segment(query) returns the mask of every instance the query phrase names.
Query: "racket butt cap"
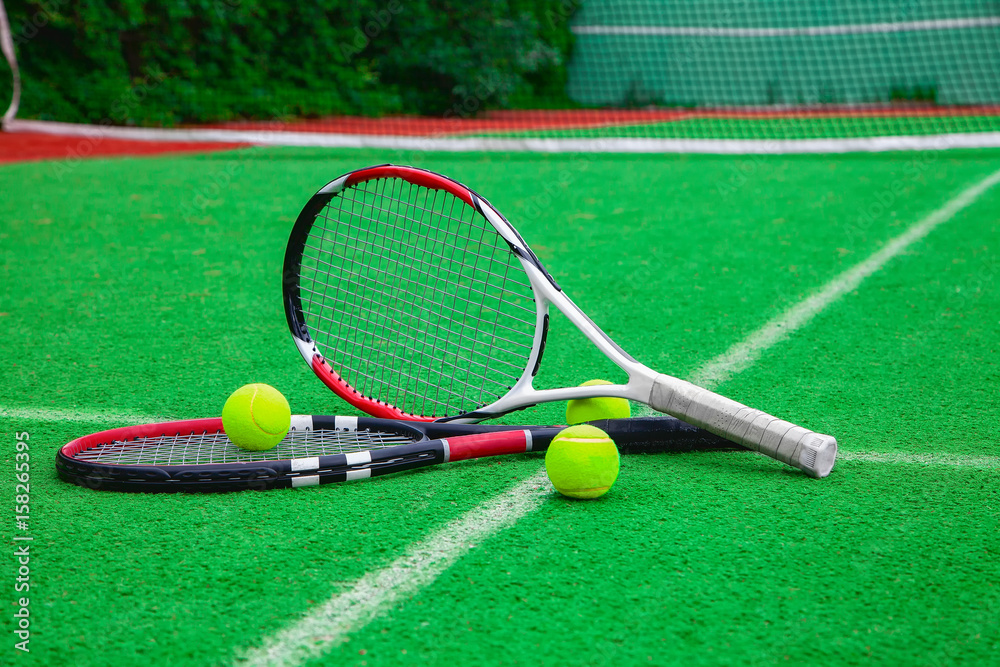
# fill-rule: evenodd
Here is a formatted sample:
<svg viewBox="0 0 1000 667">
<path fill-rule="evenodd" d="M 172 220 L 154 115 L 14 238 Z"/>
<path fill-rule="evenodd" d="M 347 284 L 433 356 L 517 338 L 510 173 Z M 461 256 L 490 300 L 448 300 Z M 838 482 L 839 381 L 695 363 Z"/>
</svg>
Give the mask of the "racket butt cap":
<svg viewBox="0 0 1000 667">
<path fill-rule="evenodd" d="M 836 439 L 832 436 L 812 433 L 808 436 L 802 444 L 797 463 L 794 465 L 812 477 L 821 478 L 829 475 L 835 463 L 838 447 Z"/>
</svg>

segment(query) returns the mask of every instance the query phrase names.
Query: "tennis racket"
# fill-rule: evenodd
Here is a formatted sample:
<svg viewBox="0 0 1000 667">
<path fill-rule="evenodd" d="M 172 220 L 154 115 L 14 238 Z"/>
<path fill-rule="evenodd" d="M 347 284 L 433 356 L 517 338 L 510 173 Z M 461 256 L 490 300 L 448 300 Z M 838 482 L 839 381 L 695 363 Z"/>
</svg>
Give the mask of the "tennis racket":
<svg viewBox="0 0 1000 667">
<path fill-rule="evenodd" d="M 261 452 L 244 451 L 229 440 L 219 418 L 188 420 L 113 429 L 81 437 L 64 445 L 57 453 L 56 466 L 60 478 L 93 489 L 156 492 L 200 492 L 301 487 L 368 478 L 452 461 L 544 450 L 563 427 L 533 426 L 472 425 L 442 422 L 414 422 L 356 417 L 295 415 L 289 433 L 275 448 Z M 652 417 L 589 422 L 607 432 L 624 453 L 678 451 L 734 447 L 731 442 L 671 417 Z"/>
<path fill-rule="evenodd" d="M 287 244 L 283 270 L 283 299 L 287 322 L 297 347 L 316 375 L 339 396 L 370 415 L 386 418 L 474 422 L 543 402 L 609 396 L 635 400 L 802 470 L 814 477 L 826 477 L 836 462 L 836 440 L 746 406 L 685 381 L 651 370 L 626 353 L 580 310 L 554 281 L 514 227 L 481 196 L 451 179 L 426 170 L 384 164 L 348 173 L 327 184 L 310 199 L 297 219 Z M 626 384 L 536 390 L 531 384 L 540 367 L 549 321 L 549 307 L 555 305 L 594 345 L 629 376 Z"/>
</svg>

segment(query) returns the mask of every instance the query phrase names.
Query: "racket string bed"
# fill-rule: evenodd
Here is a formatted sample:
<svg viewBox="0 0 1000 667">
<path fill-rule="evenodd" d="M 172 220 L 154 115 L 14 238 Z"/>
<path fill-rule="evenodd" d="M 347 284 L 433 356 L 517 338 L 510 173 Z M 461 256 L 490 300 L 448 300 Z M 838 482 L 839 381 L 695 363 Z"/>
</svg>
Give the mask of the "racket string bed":
<svg viewBox="0 0 1000 667">
<path fill-rule="evenodd" d="M 393 382 L 392 377 L 397 376 L 414 384 L 419 383 L 423 378 L 398 370 L 387 364 L 380 363 L 369 358 L 364 358 L 355 354 L 346 354 L 341 359 L 340 367 L 349 370 L 357 370 L 350 363 L 342 361 L 345 357 L 350 360 L 364 361 L 368 366 L 393 372 L 393 376 L 381 380 L 383 386 L 401 393 L 407 391 L 409 385 L 405 386 L 397 382 Z M 441 391 L 460 401 L 467 393 L 454 390 L 452 386 L 456 384 L 463 385 L 470 389 L 477 389 L 482 385 L 466 382 L 456 378 L 454 382 L 447 387 L 441 387 L 433 400 L 425 396 L 424 400 L 444 409 L 457 409 L 457 407 L 440 398 Z M 502 388 L 508 387 L 517 380 L 517 376 L 502 373 L 496 369 L 490 369 L 494 371 L 493 376 L 473 373 L 469 367 L 462 367 L 466 374 L 481 378 L 483 382 L 497 385 Z M 453 362 L 442 361 L 442 366 L 454 366 Z M 505 386 L 503 380 L 497 378 L 506 378 L 508 382 Z M 360 390 L 364 393 L 364 383 Z M 480 363 L 479 367 L 487 368 Z"/>
<path fill-rule="evenodd" d="M 506 339 L 494 333 L 494 338 L 507 343 L 514 347 L 520 347 L 530 351 L 532 345 L 522 343 L 512 340 Z M 318 314 L 316 319 L 327 324 L 325 326 L 338 325 L 338 320 L 326 315 Z M 327 302 L 339 303 L 345 306 L 351 305 L 346 301 L 339 298 L 328 298 Z M 315 327 L 316 332 L 328 336 L 336 335 L 332 332 Z M 437 335 L 428 334 L 428 338 L 437 341 L 446 341 L 447 339 Z M 516 365 L 504 360 L 499 360 L 505 365 L 520 370 Z M 472 348 L 461 345 L 455 346 L 472 354 Z M 362 331 L 362 328 L 355 326 L 346 326 L 344 327 L 354 331 Z M 395 312 L 404 315 L 405 311 L 394 308 L 389 308 Z M 471 325 L 463 324 L 461 326 L 475 329 Z M 517 332 L 509 327 L 502 327 L 511 331 Z M 433 322 L 427 321 L 428 326 Z M 384 337 L 380 340 L 389 340 Z M 303 300 L 308 302 L 308 298 Z"/>
<path fill-rule="evenodd" d="M 417 186 L 400 179 L 381 179 L 346 188 L 323 207 L 305 241 L 300 272 L 300 292 L 303 314 L 318 352 L 336 366 L 339 376 L 363 395 L 383 398 L 414 414 L 467 412 L 497 399 L 515 383 L 532 351 L 536 314 L 532 289 L 516 257 L 494 228 L 468 204 L 447 192 Z"/>
<path fill-rule="evenodd" d="M 337 270 L 341 268 L 322 260 L 319 248 L 306 244 L 306 248 L 315 252 L 316 256 L 312 257 L 316 265 L 325 265 L 328 271 Z M 438 290 L 442 295 L 446 295 L 468 305 L 476 305 L 475 301 L 465 298 L 458 294 L 449 293 L 442 290 Z M 418 298 L 424 296 L 408 291 L 404 288 L 400 288 L 399 292 L 409 297 Z M 512 304 L 513 308 L 518 308 L 530 315 L 534 315 L 535 309 L 523 307 L 517 304 Z M 417 268 L 416 272 L 421 273 L 428 278 L 436 277 L 440 272 L 422 271 Z M 489 297 L 488 293 L 469 287 L 468 292 L 475 294 L 479 294 L 485 297 Z M 506 281 L 505 283 L 509 282 L 522 289 L 531 289 L 529 284 Z M 308 290 L 311 294 L 328 298 L 328 294 Z M 462 312 L 455 308 L 444 306 L 445 309 L 458 314 Z M 364 285 L 363 281 L 347 280 L 357 286 Z M 514 327 L 505 327 L 513 331 L 519 331 Z M 321 231 L 325 231 L 321 228 L 317 227 Z M 510 292 L 516 295 L 518 292 Z M 342 275 L 353 275 L 345 273 Z"/>
<path fill-rule="evenodd" d="M 222 431 L 146 436 L 101 443 L 72 455 L 75 460 L 102 465 L 138 465 L 161 466 L 263 462 L 353 453 L 409 444 L 416 441 L 415 437 L 402 433 L 371 431 L 316 431 L 292 431 L 276 446 L 270 450 L 257 452 L 244 450 L 236 446 Z"/>
<path fill-rule="evenodd" d="M 489 369 L 495 371 L 493 376 L 473 372 L 471 368 L 488 369 L 487 365 L 481 361 L 469 361 L 468 373 L 479 378 L 484 382 L 494 382 L 509 387 L 509 383 L 517 380 L 519 373 L 508 373 L 497 368 Z M 342 368 L 359 372 L 359 366 L 352 366 L 351 362 L 363 362 L 377 368 L 390 370 L 397 372 L 391 365 L 387 365 L 371 358 L 354 353 L 342 352 L 349 362 L 339 364 Z M 317 318 L 332 328 L 337 325 L 337 321 L 329 317 L 321 315 Z M 316 333 L 327 336 L 334 336 L 333 332 L 315 325 L 312 330 Z M 514 371 L 521 371 L 518 367 L 504 360 L 498 360 L 500 364 Z M 428 335 L 428 338 L 444 343 L 449 343 L 448 339 L 440 336 Z M 407 344 L 401 344 L 402 349 L 417 352 L 416 348 Z M 454 347 L 472 353 L 472 349 L 455 343 Z M 385 336 L 375 337 L 380 341 L 387 343 L 391 342 L 389 338 Z M 405 372 L 400 374 L 413 380 L 419 380 L 417 376 L 408 376 Z M 444 359 L 440 363 L 453 366 L 454 362 Z M 381 377 L 382 382 L 388 384 L 392 380 Z M 470 388 L 478 386 L 472 384 L 459 382 Z M 457 396 L 464 396 L 464 393 L 450 392 Z M 364 391 L 365 386 L 358 388 Z"/>
<path fill-rule="evenodd" d="M 345 272 L 338 275 L 347 283 L 353 286 L 354 290 L 371 288 L 371 279 L 362 277 L 354 278 L 354 274 Z M 459 294 L 437 289 L 438 294 L 431 296 L 440 297 L 446 296 L 458 303 L 463 304 L 465 309 L 471 306 L 479 306 L 478 302 L 472 299 L 466 298 Z M 402 286 L 397 286 L 394 296 L 402 296 L 414 300 L 429 298 L 425 295 L 410 291 Z M 324 265 L 327 272 L 341 271 L 341 267 L 337 267 L 318 256 L 311 258 L 317 267 Z M 303 288 L 306 293 L 313 298 L 319 300 L 333 299 L 338 300 L 336 296 L 331 297 L 328 292 L 320 292 L 307 288 Z M 443 311 L 458 316 L 467 316 L 467 311 L 441 302 L 440 306 Z M 524 311 L 525 317 L 534 316 L 536 310 L 514 303 L 510 306 Z M 438 275 L 436 272 L 424 271 L 415 268 L 414 272 L 423 274 L 428 281 Z M 467 291 L 471 294 L 478 294 L 484 298 L 496 298 L 484 292 L 470 287 Z M 530 285 L 505 280 L 505 283 L 516 284 L 520 291 L 530 289 Z M 516 333 L 523 333 L 519 328 L 506 325 L 501 325 L 509 331 Z M 456 322 L 471 329 L 475 325 Z M 400 309 L 386 306 L 390 310 L 401 313 Z M 517 292 L 504 288 L 504 290 L 516 296 Z M 319 251 L 308 244 L 306 249 Z M 343 302 L 346 297 L 339 299 Z"/>
</svg>

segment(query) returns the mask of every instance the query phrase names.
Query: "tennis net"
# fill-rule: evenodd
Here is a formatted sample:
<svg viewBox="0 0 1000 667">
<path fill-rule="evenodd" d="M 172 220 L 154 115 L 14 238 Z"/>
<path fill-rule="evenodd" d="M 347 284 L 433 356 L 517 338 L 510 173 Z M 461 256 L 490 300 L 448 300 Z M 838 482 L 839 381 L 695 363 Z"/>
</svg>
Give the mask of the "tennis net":
<svg viewBox="0 0 1000 667">
<path fill-rule="evenodd" d="M 109 2 L 103 14 L 53 0 L 49 3 L 8 3 L 9 22 L 0 20 L 0 39 L 12 71 L 0 88 L 14 100 L 3 122 L 6 130 L 156 139 L 328 146 L 367 146 L 399 149 L 682 152 L 807 152 L 1000 146 L 1000 4 L 993 0 L 566 0 L 445 3 L 416 0 L 385 0 L 366 6 L 332 0 L 317 12 L 289 8 L 281 19 L 266 10 L 276 3 L 260 2 L 253 8 L 234 0 L 201 3 L 202 14 L 191 14 L 191 7 L 130 13 Z"/>
</svg>

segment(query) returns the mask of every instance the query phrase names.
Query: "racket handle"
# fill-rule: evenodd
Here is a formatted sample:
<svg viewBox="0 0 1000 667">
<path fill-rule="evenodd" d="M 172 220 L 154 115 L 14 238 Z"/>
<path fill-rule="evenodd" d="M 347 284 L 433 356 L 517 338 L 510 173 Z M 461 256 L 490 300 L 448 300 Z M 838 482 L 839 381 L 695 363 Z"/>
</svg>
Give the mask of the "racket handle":
<svg viewBox="0 0 1000 667">
<path fill-rule="evenodd" d="M 652 408 L 671 415 L 753 450 L 800 469 L 810 476 L 818 478 L 826 477 L 834 467 L 837 451 L 837 442 L 834 437 L 817 433 L 749 407 L 683 380 L 661 374 L 654 379 L 649 404 Z"/>
</svg>

